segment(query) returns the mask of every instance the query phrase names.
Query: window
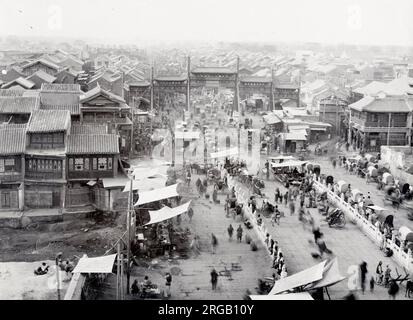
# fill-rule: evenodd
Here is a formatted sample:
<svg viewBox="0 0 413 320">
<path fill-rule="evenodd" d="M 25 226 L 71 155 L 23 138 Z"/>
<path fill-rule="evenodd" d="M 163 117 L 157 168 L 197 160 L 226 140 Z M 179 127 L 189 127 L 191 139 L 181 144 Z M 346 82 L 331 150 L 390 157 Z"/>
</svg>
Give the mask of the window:
<svg viewBox="0 0 413 320">
<path fill-rule="evenodd" d="M 92 166 L 93 166 L 92 170 L 97 171 L 97 158 L 93 158 Z"/>
<path fill-rule="evenodd" d="M 82 158 L 76 158 L 75 161 L 75 171 L 83 171 L 84 167 L 84 159 Z"/>
<path fill-rule="evenodd" d="M 85 158 L 84 161 L 84 169 L 85 171 L 89 171 L 90 170 L 89 167 L 89 158 Z"/>
<path fill-rule="evenodd" d="M 0 172 L 5 172 L 5 168 L 4 159 L 0 159 Z"/>
<path fill-rule="evenodd" d="M 73 165 L 74 161 L 73 158 L 69 158 L 69 170 L 73 171 L 71 170 L 73 170 Z"/>
<path fill-rule="evenodd" d="M 112 158 L 108 158 L 108 170 L 112 170 Z"/>
<path fill-rule="evenodd" d="M 98 169 L 99 171 L 103 171 L 107 170 L 107 158 L 99 158 L 98 161 Z"/>
</svg>

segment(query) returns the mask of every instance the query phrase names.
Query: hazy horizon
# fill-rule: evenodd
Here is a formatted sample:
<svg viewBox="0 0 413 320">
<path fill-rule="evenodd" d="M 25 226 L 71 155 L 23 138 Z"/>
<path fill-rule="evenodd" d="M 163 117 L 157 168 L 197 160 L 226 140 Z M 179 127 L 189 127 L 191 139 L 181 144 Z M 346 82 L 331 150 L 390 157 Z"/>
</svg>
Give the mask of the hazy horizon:
<svg viewBox="0 0 413 320">
<path fill-rule="evenodd" d="M 413 22 L 409 16 L 413 9 L 413 2 L 409 0 L 342 0 L 338 1 L 318 0 L 307 1 L 291 0 L 287 3 L 277 0 L 257 0 L 253 2 L 226 0 L 193 1 L 195 0 L 121 0 L 116 2 L 107 0 L 68 1 L 58 0 L 18 1 L 2 0 L 3 5 L 0 11 L 0 37 L 9 36 L 78 39 L 117 44 L 148 44 L 198 42 L 212 42 L 303 43 L 313 42 L 330 45 L 413 46 Z"/>
</svg>

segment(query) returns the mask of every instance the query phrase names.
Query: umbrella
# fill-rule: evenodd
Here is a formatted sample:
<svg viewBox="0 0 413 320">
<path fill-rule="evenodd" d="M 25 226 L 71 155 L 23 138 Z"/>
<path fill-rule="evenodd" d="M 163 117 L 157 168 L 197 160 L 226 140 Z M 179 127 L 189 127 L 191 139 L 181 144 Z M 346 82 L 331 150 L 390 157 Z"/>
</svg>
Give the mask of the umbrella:
<svg viewBox="0 0 413 320">
<path fill-rule="evenodd" d="M 399 230 L 400 240 L 404 241 L 413 242 L 413 234 L 412 230 L 405 226 L 402 226 Z"/>
<path fill-rule="evenodd" d="M 383 174 L 382 181 L 383 183 L 388 185 L 393 184 L 394 184 L 394 179 L 392 175 L 390 173 L 386 172 L 384 173 Z"/>
<path fill-rule="evenodd" d="M 343 193 L 347 192 L 348 188 L 348 183 L 344 182 L 346 181 L 341 180 L 337 182 L 337 187 L 340 192 Z"/>
</svg>

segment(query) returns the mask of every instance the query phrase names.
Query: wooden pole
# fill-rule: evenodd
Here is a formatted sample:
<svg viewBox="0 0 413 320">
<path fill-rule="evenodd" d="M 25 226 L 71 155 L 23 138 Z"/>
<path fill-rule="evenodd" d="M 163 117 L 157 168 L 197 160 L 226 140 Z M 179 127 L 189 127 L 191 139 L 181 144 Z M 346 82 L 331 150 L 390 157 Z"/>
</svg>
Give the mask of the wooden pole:
<svg viewBox="0 0 413 320">
<path fill-rule="evenodd" d="M 120 240 L 117 245 L 117 273 L 116 290 L 116 300 L 120 300 L 120 264 L 121 266 L 120 259 Z"/>
<path fill-rule="evenodd" d="M 130 278 L 130 261 L 131 241 L 131 221 L 132 195 L 133 181 L 131 177 L 130 182 L 130 186 L 128 202 L 127 219 L 127 267 L 126 271 L 127 279 L 127 294 L 129 294 Z"/>
</svg>

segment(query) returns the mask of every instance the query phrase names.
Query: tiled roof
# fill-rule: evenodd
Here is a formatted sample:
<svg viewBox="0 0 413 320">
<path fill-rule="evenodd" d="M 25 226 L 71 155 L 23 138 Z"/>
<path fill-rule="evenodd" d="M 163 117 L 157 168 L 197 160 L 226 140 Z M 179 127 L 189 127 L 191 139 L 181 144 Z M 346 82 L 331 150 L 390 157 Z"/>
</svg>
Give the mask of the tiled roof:
<svg viewBox="0 0 413 320">
<path fill-rule="evenodd" d="M 99 86 L 97 86 L 84 94 L 80 96 L 80 102 L 83 103 L 91 100 L 100 95 L 102 95 L 109 99 L 109 100 L 113 100 L 121 103 L 125 103 L 125 100 L 121 97 L 114 94 L 103 89 Z"/>
<path fill-rule="evenodd" d="M 29 80 L 22 77 L 20 77 L 3 85 L 2 88 L 5 89 L 10 88 L 16 85 L 20 85 L 22 87 L 26 89 L 30 89 L 34 87 L 35 85 L 35 83 Z"/>
<path fill-rule="evenodd" d="M 61 68 L 60 66 L 45 59 L 39 59 L 34 61 L 33 61 L 22 66 L 22 69 L 25 69 L 34 65 L 38 63 L 45 65 L 53 69 L 58 70 Z"/>
<path fill-rule="evenodd" d="M 56 132 L 65 131 L 68 129 L 70 122 L 70 111 L 54 110 L 35 110 L 32 114 L 29 123 L 27 131 L 32 133 L 43 132 Z"/>
<path fill-rule="evenodd" d="M 25 153 L 26 141 L 26 134 L 25 129 L 17 128 L 0 128 L 0 155 L 17 155 Z"/>
<path fill-rule="evenodd" d="M 78 122 L 76 123 L 77 122 L 73 123 L 72 122 L 71 131 L 71 135 L 80 134 L 107 134 L 107 126 L 104 124 L 82 124 Z"/>
<path fill-rule="evenodd" d="M 354 103 L 349 106 L 351 109 L 363 112 L 363 111 L 368 112 L 376 112 L 389 113 L 391 112 L 408 113 L 412 111 L 407 99 L 403 98 L 376 98 L 367 96 L 362 99 Z"/>
<path fill-rule="evenodd" d="M 7 114 L 30 114 L 34 110 L 38 109 L 39 103 L 37 98 L 33 97 L 0 97 L 0 113 Z"/>
<path fill-rule="evenodd" d="M 71 115 L 80 115 L 80 106 L 79 104 L 67 105 L 46 105 L 42 104 L 40 107 L 41 110 L 65 110 L 69 111 Z"/>
<path fill-rule="evenodd" d="M 236 72 L 228 68 L 222 67 L 198 67 L 191 71 L 191 73 L 201 73 L 226 74 L 235 74 Z"/>
<path fill-rule="evenodd" d="M 40 102 L 42 105 L 51 106 L 70 106 L 79 105 L 79 101 L 80 93 L 74 93 L 62 91 L 60 92 L 48 92 L 40 91 Z"/>
<path fill-rule="evenodd" d="M 20 90 L 2 89 L 0 89 L 0 97 L 19 97 L 23 96 L 24 92 L 25 91 Z"/>
<path fill-rule="evenodd" d="M 67 145 L 67 154 L 119 154 L 119 143 L 117 135 L 105 134 L 97 134 L 93 135 L 87 134 L 77 134 L 73 135 L 69 135 Z"/>
<path fill-rule="evenodd" d="M 47 92 L 45 91 L 58 92 L 76 92 L 81 93 L 81 88 L 79 84 L 42 84 L 41 89 L 42 91 Z"/>
<path fill-rule="evenodd" d="M 41 70 L 39 70 L 33 74 L 26 79 L 31 80 L 36 77 L 41 79 L 48 83 L 51 83 L 55 81 L 56 79 L 57 78 Z"/>
</svg>

